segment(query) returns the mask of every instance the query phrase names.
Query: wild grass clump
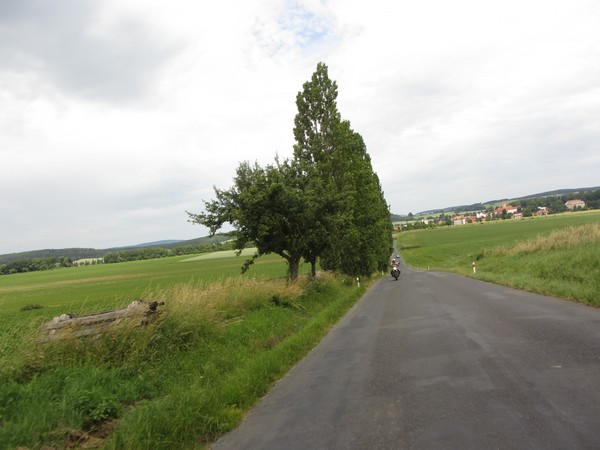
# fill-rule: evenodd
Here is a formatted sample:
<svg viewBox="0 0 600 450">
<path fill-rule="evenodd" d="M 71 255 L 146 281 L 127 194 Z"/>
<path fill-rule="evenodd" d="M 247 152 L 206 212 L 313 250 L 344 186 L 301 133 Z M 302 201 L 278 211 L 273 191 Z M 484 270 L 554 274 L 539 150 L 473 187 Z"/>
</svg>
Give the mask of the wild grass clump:
<svg viewBox="0 0 600 450">
<path fill-rule="evenodd" d="M 38 304 L 27 304 L 20 308 L 20 311 L 29 311 L 34 310 L 41 309 L 45 308 L 42 305 Z"/>
<path fill-rule="evenodd" d="M 268 390 L 269 386 L 317 343 L 321 337 L 364 291 L 353 286 L 346 286 L 332 275 L 315 281 L 302 280 L 292 285 L 283 279 L 267 279 L 229 278 L 214 282 L 183 283 L 144 293 L 143 297 L 164 303 L 164 312 L 143 327 L 135 320 L 121 322 L 98 335 L 81 338 L 71 336 L 43 344 L 38 343 L 39 318 L 28 333 L 19 332 L 19 348 L 4 352 L 0 364 L 0 448 L 80 447 L 103 444 L 106 448 L 151 448 L 155 449 L 190 448 L 201 446 L 235 426 L 249 407 Z"/>
<path fill-rule="evenodd" d="M 539 252 L 549 252 L 559 250 L 566 250 L 600 242 L 600 223 L 580 226 L 572 226 L 565 229 L 555 231 L 547 235 L 539 235 L 534 238 L 521 241 L 514 244 L 504 246 L 499 246 L 483 251 L 483 257 L 505 256 L 509 256 L 529 254 Z"/>
</svg>

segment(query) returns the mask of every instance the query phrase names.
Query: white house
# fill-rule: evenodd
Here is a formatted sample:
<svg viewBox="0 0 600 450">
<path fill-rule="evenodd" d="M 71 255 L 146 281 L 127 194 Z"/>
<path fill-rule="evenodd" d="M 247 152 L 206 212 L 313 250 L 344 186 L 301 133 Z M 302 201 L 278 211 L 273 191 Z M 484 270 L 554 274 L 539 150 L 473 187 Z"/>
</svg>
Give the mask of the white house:
<svg viewBox="0 0 600 450">
<path fill-rule="evenodd" d="M 570 200 L 565 203 L 565 207 L 570 210 L 581 209 L 586 207 L 586 205 L 584 201 L 579 199 L 574 199 L 576 200 Z"/>
</svg>

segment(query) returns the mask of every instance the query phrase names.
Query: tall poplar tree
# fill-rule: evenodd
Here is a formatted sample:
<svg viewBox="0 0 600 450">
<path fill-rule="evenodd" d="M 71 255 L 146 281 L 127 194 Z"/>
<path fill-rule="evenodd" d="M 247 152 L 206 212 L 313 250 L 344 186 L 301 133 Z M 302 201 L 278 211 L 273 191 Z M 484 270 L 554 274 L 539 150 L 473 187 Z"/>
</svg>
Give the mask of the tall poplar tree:
<svg viewBox="0 0 600 450">
<path fill-rule="evenodd" d="M 338 84 L 329 79 L 326 64 L 319 63 L 315 72 L 296 97 L 298 112 L 295 118 L 294 135 L 296 139 L 293 159 L 280 162 L 276 157 L 275 164 L 262 167 L 244 162 L 239 165 L 233 185 L 228 191 L 215 188 L 216 200 L 205 202 L 205 212 L 198 214 L 188 213 L 190 221 L 207 226 L 213 234 L 226 223 L 233 225 L 237 237 L 235 247 L 241 250 L 251 241 L 257 248 L 255 255 L 245 262 L 243 269 L 247 269 L 258 256 L 269 253 L 279 254 L 288 261 L 290 277 L 294 281 L 298 276 L 299 266 L 302 258 L 311 264 L 311 273 L 315 274 L 318 259 L 325 268 L 337 270 L 353 275 L 369 275 L 376 270 L 385 267 L 391 251 L 391 227 L 390 216 L 377 176 L 373 171 L 363 138 L 350 128 L 350 123 L 342 120 L 336 104 Z"/>
<path fill-rule="evenodd" d="M 343 121 L 337 107 L 337 84 L 329 78 L 327 67 L 324 63 L 319 63 L 311 79 L 303 85 L 303 91 L 298 93 L 296 101 L 298 111 L 294 121 L 294 134 L 296 141 L 294 148 L 294 158 L 308 178 L 321 180 L 317 184 L 323 191 L 317 199 L 324 206 L 315 208 L 323 213 L 317 219 L 322 226 L 315 228 L 326 232 L 319 233 L 310 242 L 310 252 L 319 255 L 323 268 L 339 270 L 352 275 L 367 275 L 386 266 L 392 249 L 390 216 L 377 175 L 373 171 L 363 138 L 352 130 L 348 121 Z"/>
</svg>

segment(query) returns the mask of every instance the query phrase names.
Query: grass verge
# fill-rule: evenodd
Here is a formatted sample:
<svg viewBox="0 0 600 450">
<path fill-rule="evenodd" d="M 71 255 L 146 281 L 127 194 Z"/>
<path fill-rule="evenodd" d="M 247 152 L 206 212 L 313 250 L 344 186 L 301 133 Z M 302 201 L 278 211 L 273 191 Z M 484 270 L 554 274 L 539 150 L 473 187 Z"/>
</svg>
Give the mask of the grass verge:
<svg viewBox="0 0 600 450">
<path fill-rule="evenodd" d="M 520 221 L 505 221 L 488 224 L 464 226 L 404 233 L 398 236 L 398 245 L 406 262 L 416 268 L 449 271 L 533 292 L 575 300 L 600 307 L 600 215 L 597 211 L 577 214 L 568 214 L 548 219 Z M 472 270 L 472 262 L 476 263 L 476 275 Z"/>
<path fill-rule="evenodd" d="M 39 346 L 35 342 L 35 329 L 22 341 L 19 352 L 4 353 L 0 361 L 0 448 L 83 448 L 92 446 L 119 449 L 148 449 L 201 448 L 235 426 L 251 406 L 294 364 L 306 354 L 355 302 L 364 293 L 365 287 L 357 288 L 350 279 L 326 276 L 314 281 L 289 284 L 282 280 L 227 279 L 216 282 L 178 284 L 151 294 L 154 299 L 165 301 L 166 311 L 156 322 L 144 327 L 122 326 L 94 339 L 73 339 Z"/>
<path fill-rule="evenodd" d="M 576 226 L 556 231 L 546 236 L 538 236 L 509 245 L 484 249 L 477 263 L 478 276 L 483 280 L 498 283 L 547 295 L 551 295 L 579 301 L 600 307 L 600 224 Z"/>
</svg>

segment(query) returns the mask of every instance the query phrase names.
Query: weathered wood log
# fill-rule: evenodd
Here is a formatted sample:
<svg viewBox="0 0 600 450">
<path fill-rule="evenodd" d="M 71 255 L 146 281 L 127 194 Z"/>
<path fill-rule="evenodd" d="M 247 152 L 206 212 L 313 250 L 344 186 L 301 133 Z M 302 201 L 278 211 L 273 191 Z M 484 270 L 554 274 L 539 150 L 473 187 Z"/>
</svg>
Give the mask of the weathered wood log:
<svg viewBox="0 0 600 450">
<path fill-rule="evenodd" d="M 39 341 L 44 342 L 64 338 L 68 336 L 82 337 L 100 333 L 110 326 L 115 325 L 125 320 L 133 319 L 137 322 L 136 325 L 145 325 L 151 318 L 156 317 L 163 311 L 158 311 L 158 306 L 164 305 L 164 302 L 158 302 L 145 299 L 141 299 L 133 302 L 125 308 L 97 314 L 78 316 L 74 314 L 63 314 L 54 318 L 40 327 L 42 335 Z"/>
</svg>

